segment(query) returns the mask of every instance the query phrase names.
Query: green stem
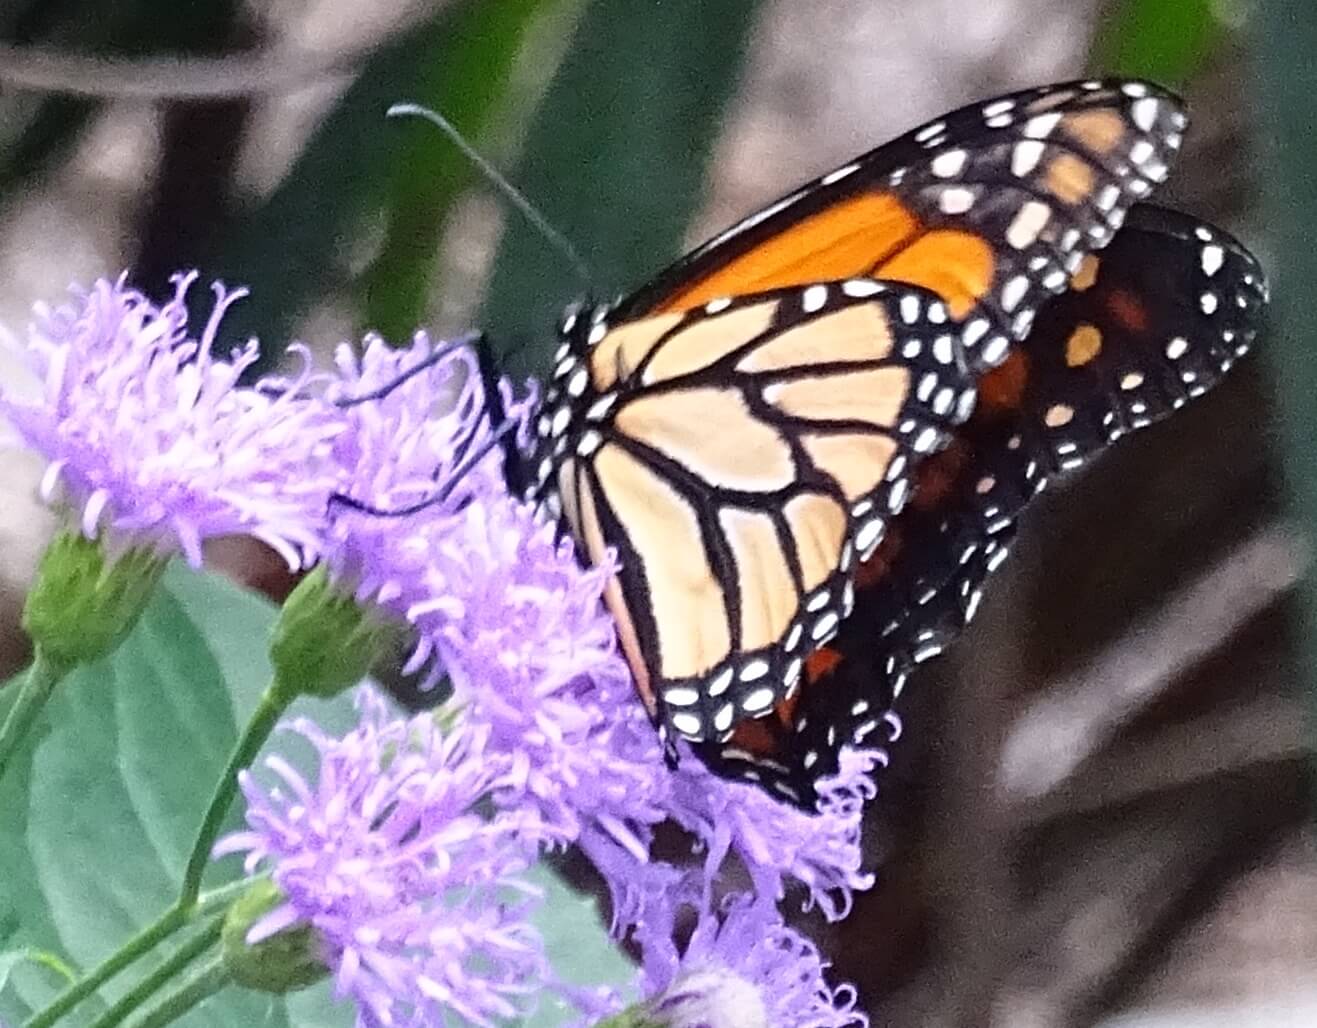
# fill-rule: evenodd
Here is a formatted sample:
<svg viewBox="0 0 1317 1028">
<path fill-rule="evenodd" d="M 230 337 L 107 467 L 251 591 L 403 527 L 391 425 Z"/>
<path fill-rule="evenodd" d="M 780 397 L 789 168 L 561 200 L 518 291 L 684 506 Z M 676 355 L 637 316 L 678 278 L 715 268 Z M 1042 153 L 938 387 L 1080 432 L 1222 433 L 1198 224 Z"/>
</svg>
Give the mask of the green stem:
<svg viewBox="0 0 1317 1028">
<path fill-rule="evenodd" d="M 26 1022 L 24 1028 L 47 1028 L 108 980 L 183 926 L 189 918 L 175 907 L 145 928 L 86 976 L 66 989 L 56 999 Z"/>
<path fill-rule="evenodd" d="M 198 832 L 185 872 L 175 910 L 190 911 L 196 904 L 202 876 L 221 828 L 238 788 L 238 772 L 248 767 L 266 741 L 291 700 L 279 686 L 277 680 L 267 687 L 233 751 L 215 790 Z"/>
<path fill-rule="evenodd" d="M 159 1028 L 171 1024 L 194 1007 L 217 992 L 229 982 L 229 972 L 219 954 L 210 961 L 176 991 L 134 1023 L 133 1028 Z"/>
<path fill-rule="evenodd" d="M 230 901 L 250 888 L 255 879 L 241 879 L 201 895 L 191 913 L 185 912 L 176 907 L 171 909 L 155 922 L 147 927 L 83 978 L 73 983 L 52 1002 L 26 1022 L 23 1028 L 47 1028 L 110 979 L 195 918 L 214 909 L 227 906 Z"/>
<path fill-rule="evenodd" d="M 0 730 L 0 778 L 4 773 L 6 768 L 48 700 L 55 686 L 68 672 L 69 668 L 48 658 L 39 645 L 35 652 L 33 662 L 19 687 L 19 693 Z"/>
<path fill-rule="evenodd" d="M 184 968 L 216 943 L 220 936 L 223 918 L 218 916 L 212 922 L 172 953 L 168 958 L 92 1022 L 89 1028 L 114 1028 L 139 1008 L 151 997 L 178 975 Z"/>
</svg>

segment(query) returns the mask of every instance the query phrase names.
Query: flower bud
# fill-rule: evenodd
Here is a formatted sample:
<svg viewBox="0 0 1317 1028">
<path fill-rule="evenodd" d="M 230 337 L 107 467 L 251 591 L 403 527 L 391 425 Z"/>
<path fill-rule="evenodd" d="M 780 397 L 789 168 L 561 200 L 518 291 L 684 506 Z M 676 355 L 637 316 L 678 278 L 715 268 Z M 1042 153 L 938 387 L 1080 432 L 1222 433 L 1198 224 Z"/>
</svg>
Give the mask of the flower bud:
<svg viewBox="0 0 1317 1028">
<path fill-rule="evenodd" d="M 167 560 L 146 548 L 131 548 L 112 558 L 107 555 L 101 541 L 87 538 L 77 531 L 65 530 L 54 537 L 43 554 L 22 615 L 22 625 L 45 658 L 67 669 L 94 661 L 111 653 L 131 630 L 149 600 Z"/>
<path fill-rule="evenodd" d="M 267 880 L 257 882 L 231 905 L 225 916 L 221 934 L 223 960 L 235 983 L 259 991 L 282 994 L 302 989 L 326 977 L 329 971 L 320 953 L 319 941 L 313 928 L 304 922 L 297 922 L 250 942 L 252 930 L 286 900 L 276 886 Z"/>
<path fill-rule="evenodd" d="M 290 699 L 301 694 L 330 699 L 361 681 L 398 631 L 379 611 L 359 605 L 351 596 L 332 586 L 323 564 L 306 575 L 284 602 L 275 626 L 270 649 L 277 687 Z"/>
</svg>

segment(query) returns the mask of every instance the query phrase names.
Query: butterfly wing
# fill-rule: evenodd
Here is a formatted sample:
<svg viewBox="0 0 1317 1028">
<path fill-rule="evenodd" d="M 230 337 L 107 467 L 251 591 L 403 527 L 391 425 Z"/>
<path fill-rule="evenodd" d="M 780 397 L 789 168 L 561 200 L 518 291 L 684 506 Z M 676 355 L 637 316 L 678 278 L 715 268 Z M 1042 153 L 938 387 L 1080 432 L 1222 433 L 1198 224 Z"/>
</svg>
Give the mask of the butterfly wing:
<svg viewBox="0 0 1317 1028">
<path fill-rule="evenodd" d="M 1157 421 L 1215 385 L 1251 344 L 1263 320 L 1268 289 L 1254 256 L 1223 231 L 1174 211 L 1139 204 L 1109 247 L 1079 267 L 1070 290 L 1042 307 L 1030 335 L 1000 367 L 979 381 L 979 407 L 948 444 L 916 471 L 914 495 L 871 558 L 857 572 L 855 610 L 835 641 L 810 659 L 804 687 L 795 703 L 738 730 L 726 744 L 702 747 L 702 756 L 725 774 L 784 781 L 809 802 L 817 776 L 835 771 L 838 746 L 852 741 L 873 745 L 873 733 L 889 728 L 882 718 L 912 669 L 950 644 L 976 612 L 984 580 L 1007 556 L 1018 514 L 1053 474 L 1074 468 L 1124 434 Z"/>
<path fill-rule="evenodd" d="M 943 302 L 924 290 L 861 279 L 743 296 L 723 304 L 633 321 L 614 329 L 588 328 L 584 356 L 565 355 L 538 425 L 546 446 L 540 474 L 592 563 L 615 547 L 619 566 L 606 595 L 641 694 L 660 723 L 687 739 L 717 739 L 741 720 L 766 713 L 798 684 L 806 653 L 831 638 L 851 607 L 854 565 L 877 545 L 888 520 L 908 497 L 910 472 L 970 410 L 974 394 Z"/>
<path fill-rule="evenodd" d="M 1041 300 L 1062 289 L 1083 255 L 1108 243 L 1128 208 L 1164 178 L 1186 122 L 1179 100 L 1155 86 L 1135 81 L 1086 81 L 1028 90 L 966 107 L 904 135 L 778 200 L 690 253 L 618 305 L 609 318 L 613 322 L 682 310 L 749 292 L 861 276 L 906 282 L 939 293 L 956 319 L 967 318 L 962 334 L 973 370 L 995 365 L 1006 355 L 1009 340 L 1022 339 Z"/>
</svg>

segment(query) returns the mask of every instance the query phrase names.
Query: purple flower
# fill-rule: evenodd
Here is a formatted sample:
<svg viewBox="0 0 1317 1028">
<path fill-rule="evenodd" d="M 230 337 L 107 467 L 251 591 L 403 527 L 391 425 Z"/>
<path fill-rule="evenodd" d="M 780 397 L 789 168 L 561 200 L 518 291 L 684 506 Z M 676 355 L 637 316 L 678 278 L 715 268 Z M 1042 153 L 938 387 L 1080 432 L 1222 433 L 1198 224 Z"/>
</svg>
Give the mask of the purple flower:
<svg viewBox="0 0 1317 1028">
<path fill-rule="evenodd" d="M 298 568 L 317 550 L 325 506 L 334 484 L 329 442 L 340 429 L 336 411 L 303 395 L 304 379 L 279 395 L 238 386 L 240 376 L 259 356 L 252 340 L 222 361 L 212 354 L 223 313 L 246 292 L 215 285 L 216 306 L 198 337 L 189 336 L 185 298 L 196 274 L 175 277 L 176 295 L 159 308 L 120 281 L 100 280 L 73 302 L 54 309 L 38 306 L 24 355 L 42 384 L 39 397 L 26 399 L 9 389 L 0 394 L 0 413 L 12 422 L 24 442 L 49 460 L 40 491 L 49 502 L 59 493 L 89 539 L 106 532 L 114 546 L 142 546 L 166 553 L 181 551 L 194 567 L 202 562 L 202 542 L 217 535 L 248 534 L 267 543 Z"/>
<path fill-rule="evenodd" d="M 431 715 L 391 721 L 383 699 L 363 689 L 360 724 L 343 739 L 329 737 L 304 719 L 291 726 L 316 749 L 320 765 L 313 785 L 277 755 L 266 762 L 283 783 L 266 791 L 246 772 L 242 777 L 249 829 L 222 840 L 215 854 L 246 851 L 246 871 L 267 869 L 286 900 L 254 925 L 247 939 L 253 944 L 293 925 L 310 924 L 317 935 L 340 994 L 357 1002 L 359 1026 L 446 1024 L 453 1013 L 478 1026 L 521 1015 L 551 979 L 538 935 L 526 918 L 538 895 L 520 876 L 552 836 L 532 810 L 500 810 L 485 818 L 476 809 L 517 774 L 515 759 L 487 750 L 487 731 L 469 726 L 442 733 Z"/>
<path fill-rule="evenodd" d="M 489 728 L 491 749 L 523 755 L 524 776 L 505 800 L 533 804 L 553 823 L 573 837 L 585 821 L 599 820 L 633 849 L 643 852 L 648 839 L 633 838 L 623 820 L 643 825 L 664 819 L 652 798 L 666 774 L 655 735 L 634 695 L 628 669 L 618 654 L 613 624 L 601 601 L 608 569 L 581 570 L 571 545 L 505 489 L 497 431 L 521 431 L 534 398 L 515 403 L 506 387 L 501 398 L 511 420 L 507 426 L 490 425 L 482 383 L 470 349 L 434 347 L 422 333 L 402 352 L 370 339 L 360 359 L 342 349 L 331 399 L 379 397 L 345 407 L 349 428 L 337 442 L 341 462 L 355 469 L 343 491 L 367 512 L 338 504 L 325 561 L 359 599 L 378 604 L 416 627 L 417 645 L 408 668 L 448 674 L 465 717 Z M 407 516 L 380 516 L 374 512 L 413 509 Z"/>
<path fill-rule="evenodd" d="M 453 683 L 453 704 L 467 721 L 487 728 L 489 750 L 518 757 L 518 775 L 494 796 L 503 809 L 533 808 L 565 837 L 577 841 L 605 877 L 613 898 L 614 930 L 652 949 L 673 933 L 675 905 L 709 906 L 733 860 L 743 865 L 760 895 L 776 901 L 790 880 L 801 882 L 826 917 L 838 918 L 850 908 L 852 891 L 869 887 L 873 877 L 861 870 L 860 821 L 862 803 L 873 795 L 871 751 L 847 751 L 839 775 L 823 785 L 820 814 L 808 815 L 751 787 L 717 779 L 688 753 L 675 775 L 664 763 L 657 735 L 636 695 L 602 596 L 613 565 L 581 569 L 571 543 L 505 489 L 500 453 L 474 360 L 466 349 L 436 350 L 420 335 L 407 351 L 392 351 L 372 341 L 359 361 L 343 354 L 334 399 L 379 397 L 346 407 L 352 427 L 337 443 L 356 470 L 347 491 L 355 502 L 376 510 L 416 509 L 404 517 L 382 517 L 344 507 L 334 523 L 328 560 L 359 597 L 381 604 L 414 625 L 418 638 L 412 668 L 436 658 Z M 689 831 L 702 860 L 695 870 L 653 858 L 654 831 L 667 820 Z M 513 411 L 507 430 L 521 432 L 529 405 L 513 405 L 505 388 L 504 407 Z M 435 396 L 444 396 L 448 413 L 436 414 Z"/>
<path fill-rule="evenodd" d="M 838 774 L 819 783 L 819 810 L 814 815 L 778 801 L 755 786 L 725 781 L 714 776 L 689 755 L 672 777 L 670 797 L 665 806 L 672 818 L 701 840 L 707 848 L 705 863 L 711 881 L 728 854 L 736 854 L 761 896 L 780 900 L 787 880 L 795 879 L 808 889 L 808 904 L 816 905 L 830 922 L 848 915 L 854 891 L 872 887 L 873 874 L 862 870 L 861 825 L 863 803 L 877 793 L 871 774 L 878 758 L 874 751 L 845 748 L 842 752 Z"/>
<path fill-rule="evenodd" d="M 700 918 L 683 953 L 677 958 L 675 948 L 665 961 L 646 957 L 645 968 L 650 999 L 646 1011 L 656 1024 L 674 1028 L 842 1028 L 868 1026 L 868 1017 L 855 1009 L 856 993 L 850 985 L 831 987 L 823 977 L 828 965 L 812 942 L 783 922 L 773 906 L 748 896 L 738 896 L 723 904 L 720 913 L 709 911 Z"/>
</svg>

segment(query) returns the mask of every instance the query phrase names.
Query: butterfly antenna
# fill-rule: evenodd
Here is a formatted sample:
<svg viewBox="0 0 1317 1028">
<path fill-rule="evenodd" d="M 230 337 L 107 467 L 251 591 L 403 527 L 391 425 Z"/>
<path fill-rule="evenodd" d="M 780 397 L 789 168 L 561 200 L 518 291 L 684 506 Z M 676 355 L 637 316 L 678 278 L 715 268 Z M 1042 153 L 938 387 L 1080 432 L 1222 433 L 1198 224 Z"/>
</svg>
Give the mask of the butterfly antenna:
<svg viewBox="0 0 1317 1028">
<path fill-rule="evenodd" d="M 539 211 L 485 158 L 470 145 L 453 124 L 434 110 L 412 103 L 399 103 L 391 106 L 385 114 L 389 117 L 417 116 L 429 121 L 443 132 L 449 139 L 484 175 L 512 205 L 516 207 L 550 244 L 565 256 L 588 290 L 593 291 L 595 279 L 588 265 L 566 237 L 549 223 Z"/>
<path fill-rule="evenodd" d="M 480 332 L 470 332 L 443 344 L 415 365 L 401 372 L 393 379 L 379 388 L 369 392 L 335 400 L 335 406 L 346 408 L 381 399 L 389 395 L 407 381 L 437 365 L 455 351 L 472 346 L 480 339 Z"/>
</svg>

